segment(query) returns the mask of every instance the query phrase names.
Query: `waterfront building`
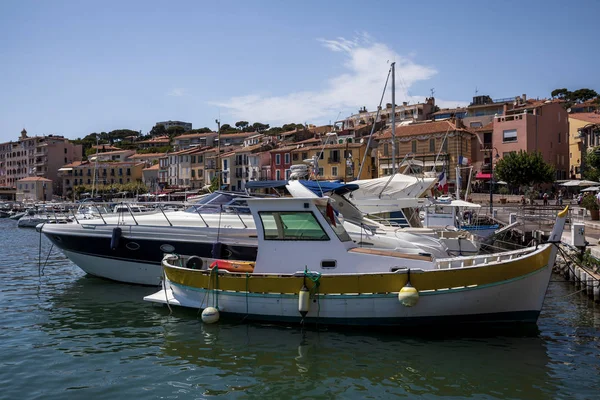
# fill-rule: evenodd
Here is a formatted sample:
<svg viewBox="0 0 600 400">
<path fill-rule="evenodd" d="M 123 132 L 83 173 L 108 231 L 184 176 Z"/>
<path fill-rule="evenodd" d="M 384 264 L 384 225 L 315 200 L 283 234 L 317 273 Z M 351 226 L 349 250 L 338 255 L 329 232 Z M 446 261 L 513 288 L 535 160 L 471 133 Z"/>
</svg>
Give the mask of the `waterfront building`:
<svg viewBox="0 0 600 400">
<path fill-rule="evenodd" d="M 569 121 L 569 179 L 582 179 L 582 173 L 585 169 L 585 156 L 588 151 L 600 146 L 600 113 L 596 112 L 584 112 L 582 113 L 572 113 L 568 115 Z"/>
<path fill-rule="evenodd" d="M 130 161 L 120 162 L 114 162 L 110 161 L 106 162 L 78 161 L 62 166 L 59 170 L 59 178 L 62 182 L 62 196 L 71 197 L 75 186 L 84 185 L 108 185 L 123 184 L 135 182 L 142 182 L 143 178 L 142 170 L 145 166 L 143 162 Z"/>
<path fill-rule="evenodd" d="M 142 169 L 142 179 L 147 188 L 150 193 L 154 193 L 159 191 L 160 187 L 159 182 L 159 163 L 146 167 Z"/>
<path fill-rule="evenodd" d="M 408 166 L 416 173 L 421 173 L 432 171 L 439 173 L 445 169 L 450 190 L 455 189 L 456 179 L 456 167 L 461 157 L 468 159 L 472 153 L 472 148 L 477 142 L 476 135 L 462 125 L 461 120 L 443 120 L 445 121 L 425 122 L 407 125 L 397 124 L 396 129 L 396 171 L 401 171 Z M 380 177 L 391 174 L 393 170 L 392 155 L 392 138 L 391 127 L 377 135 L 378 143 L 376 153 L 379 164 L 377 166 Z M 463 179 L 461 187 L 466 188 L 467 180 Z M 466 172 L 462 178 L 467 177 Z"/>
<path fill-rule="evenodd" d="M 160 158 L 164 156 L 166 153 L 137 153 L 130 156 L 129 159 L 133 161 L 139 162 L 143 162 L 145 163 L 147 167 L 156 164 L 158 164 Z"/>
<path fill-rule="evenodd" d="M 288 179 L 291 173 L 290 168 L 292 164 L 291 151 L 296 149 L 298 145 L 289 145 L 274 149 L 270 151 L 270 172 L 271 174 L 270 179 L 275 180 L 279 180 Z"/>
<path fill-rule="evenodd" d="M 74 144 L 62 136 L 56 135 L 38 136 L 28 137 L 27 132 L 24 128 L 18 141 L 5 142 L 0 144 L 0 187 L 14 187 L 17 181 L 30 176 L 47 178 L 52 181 L 52 192 L 58 194 L 62 192 L 61 181 L 58 177 L 58 170 L 62 165 L 82 159 L 82 146 Z"/>
<path fill-rule="evenodd" d="M 21 202 L 30 202 L 47 201 L 52 200 L 52 180 L 41 177 L 26 177 L 28 178 L 18 179 L 16 187 L 16 201 Z"/>
<path fill-rule="evenodd" d="M 569 120 L 568 115 L 560 100 L 535 100 L 517 97 L 511 107 L 505 105 L 503 115 L 495 116 L 492 137 L 492 149 L 496 158 L 496 152 L 500 158 L 509 153 L 521 151 L 530 152 L 537 151 L 541 153 L 545 161 L 555 167 L 557 180 L 567 179 L 569 168 Z"/>
</svg>

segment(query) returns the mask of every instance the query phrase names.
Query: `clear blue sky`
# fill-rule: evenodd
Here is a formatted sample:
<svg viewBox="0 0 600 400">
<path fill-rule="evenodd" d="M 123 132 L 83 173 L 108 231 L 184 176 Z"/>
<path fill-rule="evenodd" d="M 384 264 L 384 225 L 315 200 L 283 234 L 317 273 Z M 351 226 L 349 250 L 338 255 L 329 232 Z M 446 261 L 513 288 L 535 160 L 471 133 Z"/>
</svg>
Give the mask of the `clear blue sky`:
<svg viewBox="0 0 600 400">
<path fill-rule="evenodd" d="M 230 125 L 241 119 L 281 125 L 286 122 L 325 123 L 356 111 L 361 104 L 372 110 L 377 106 L 391 57 L 398 65 L 398 100 L 420 101 L 433 88 L 441 106 L 469 103 L 476 89 L 497 99 L 526 93 L 530 97 L 546 97 L 554 88 L 565 87 L 571 90 L 587 87 L 600 91 L 600 45 L 600 1 L 422 1 L 301 1 L 297 2 L 269 1 L 4 1 L 0 2 L 0 142 L 15 140 L 24 126 L 30 134 L 61 134 L 73 139 L 90 133 L 125 128 L 146 132 L 159 120 L 177 119 L 216 129 L 215 117 Z"/>
</svg>

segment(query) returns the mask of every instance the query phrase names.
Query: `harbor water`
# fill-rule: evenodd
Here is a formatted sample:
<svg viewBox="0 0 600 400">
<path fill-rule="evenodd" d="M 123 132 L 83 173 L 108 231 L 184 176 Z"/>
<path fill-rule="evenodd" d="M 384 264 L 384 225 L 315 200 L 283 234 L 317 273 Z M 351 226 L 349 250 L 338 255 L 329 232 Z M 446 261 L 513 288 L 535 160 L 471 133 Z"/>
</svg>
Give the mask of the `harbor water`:
<svg viewBox="0 0 600 400">
<path fill-rule="evenodd" d="M 1 251 L 0 282 L 0 398 L 5 399 L 189 399 L 219 396 L 229 398 L 386 398 L 396 397 L 427 398 L 540 399 L 593 399 L 600 393 L 600 308 L 557 275 L 550 285 L 539 324 L 506 328 L 446 332 L 440 329 L 406 334 L 319 328 L 303 330 L 297 326 L 287 327 L 229 321 L 207 326 L 202 323 L 196 310 L 174 309 L 172 315 L 166 307 L 146 303 L 141 298 L 157 289 L 115 283 L 87 276 L 35 231 L 16 228 L 16 221 L 1 219 L 0 224 Z"/>
</svg>

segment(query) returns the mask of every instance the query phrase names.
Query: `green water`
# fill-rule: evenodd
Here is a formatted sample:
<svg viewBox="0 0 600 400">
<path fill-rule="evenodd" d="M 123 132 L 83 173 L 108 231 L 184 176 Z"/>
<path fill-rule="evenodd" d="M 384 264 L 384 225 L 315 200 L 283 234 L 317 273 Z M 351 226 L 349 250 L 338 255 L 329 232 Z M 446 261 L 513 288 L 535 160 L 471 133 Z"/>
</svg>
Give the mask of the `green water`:
<svg viewBox="0 0 600 400">
<path fill-rule="evenodd" d="M 191 399 L 217 396 L 229 398 L 455 398 L 512 399 L 597 398 L 600 391 L 600 309 L 566 283 L 551 282 L 544 309 L 537 326 L 502 330 L 452 333 L 436 331 L 400 336 L 378 332 L 337 330 L 303 331 L 299 328 L 229 322 L 206 327 L 194 310 L 175 310 L 171 316 L 165 307 L 145 303 L 141 299 L 155 289 L 114 283 L 86 276 L 58 252 L 52 252 L 41 276 L 39 275 L 38 252 L 39 235 L 35 231 L 14 228 L 14 221 L 0 220 L 3 263 L 0 269 L 0 398 L 5 399 L 138 399 Z M 42 240 L 42 259 L 46 257 L 51 244 Z"/>
</svg>

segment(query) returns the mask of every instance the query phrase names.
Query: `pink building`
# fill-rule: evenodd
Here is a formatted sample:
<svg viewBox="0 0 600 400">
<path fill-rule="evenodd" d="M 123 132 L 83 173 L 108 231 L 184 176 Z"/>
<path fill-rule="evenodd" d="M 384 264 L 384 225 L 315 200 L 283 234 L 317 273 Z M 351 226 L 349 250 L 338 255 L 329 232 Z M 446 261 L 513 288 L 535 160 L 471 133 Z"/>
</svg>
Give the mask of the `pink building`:
<svg viewBox="0 0 600 400">
<path fill-rule="evenodd" d="M 517 98 L 517 104 L 511 109 L 505 106 L 504 114 L 495 117 L 493 126 L 492 139 L 492 146 L 497 149 L 500 157 L 512 152 L 524 151 L 529 152 L 540 151 L 545 161 L 554 166 L 556 170 L 556 179 L 567 179 L 569 164 L 569 148 L 568 139 L 569 133 L 568 114 L 559 101 L 543 100 L 527 100 L 523 98 Z"/>
</svg>

